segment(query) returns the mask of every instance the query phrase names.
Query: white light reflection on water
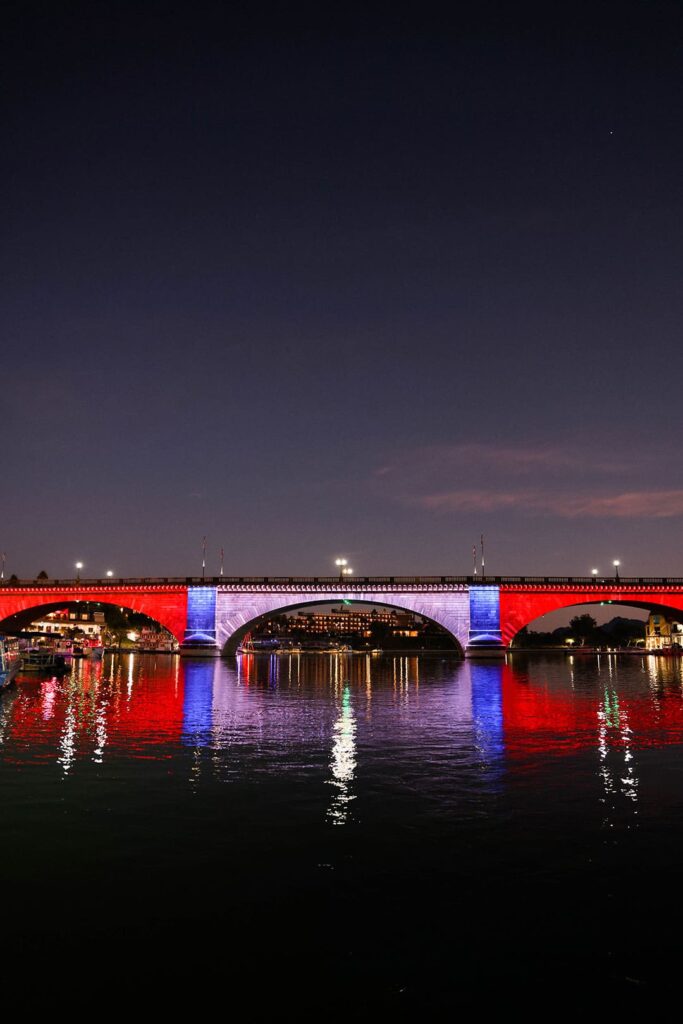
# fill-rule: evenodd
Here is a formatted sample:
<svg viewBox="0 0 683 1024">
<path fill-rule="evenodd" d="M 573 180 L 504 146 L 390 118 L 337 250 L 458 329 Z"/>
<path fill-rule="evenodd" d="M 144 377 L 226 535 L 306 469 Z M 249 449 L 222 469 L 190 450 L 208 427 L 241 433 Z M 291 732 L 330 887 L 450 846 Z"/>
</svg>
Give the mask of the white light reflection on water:
<svg viewBox="0 0 683 1024">
<path fill-rule="evenodd" d="M 62 767 L 64 777 L 68 776 L 76 757 L 77 710 L 76 703 L 80 690 L 76 685 L 69 685 L 64 721 L 59 740 L 59 752 L 57 761 Z"/>
<path fill-rule="evenodd" d="M 611 828 L 615 826 L 621 802 L 618 797 L 625 798 L 630 809 L 629 818 L 638 814 L 637 806 L 639 780 L 637 776 L 632 741 L 632 730 L 629 724 L 627 710 L 620 706 L 619 694 L 616 687 L 615 666 L 609 665 L 610 684 L 604 688 L 604 695 L 597 712 L 598 734 L 599 776 L 602 782 L 604 794 L 600 801 L 605 804 L 604 826 Z M 629 820 L 627 827 L 632 826 Z"/>
<path fill-rule="evenodd" d="M 128 678 L 127 693 L 129 700 L 132 695 L 133 691 L 134 679 L 134 673 L 135 655 L 131 653 L 129 657 L 128 672 Z"/>
<path fill-rule="evenodd" d="M 103 761 L 104 750 L 107 742 L 107 721 L 108 701 L 104 695 L 95 708 L 95 746 L 92 758 L 93 762 L 101 764 Z"/>
<path fill-rule="evenodd" d="M 53 718 L 55 711 L 55 705 L 59 688 L 58 680 L 54 677 L 41 683 L 41 712 L 43 720 L 46 722 Z"/>
<path fill-rule="evenodd" d="M 330 765 L 332 776 L 327 782 L 336 789 L 327 812 L 327 818 L 335 825 L 344 825 L 348 821 L 350 813 L 349 804 L 355 797 L 351 790 L 357 766 L 356 753 L 356 725 L 351 700 L 350 688 L 347 683 L 342 691 L 339 715 L 334 725 L 332 754 Z"/>
</svg>

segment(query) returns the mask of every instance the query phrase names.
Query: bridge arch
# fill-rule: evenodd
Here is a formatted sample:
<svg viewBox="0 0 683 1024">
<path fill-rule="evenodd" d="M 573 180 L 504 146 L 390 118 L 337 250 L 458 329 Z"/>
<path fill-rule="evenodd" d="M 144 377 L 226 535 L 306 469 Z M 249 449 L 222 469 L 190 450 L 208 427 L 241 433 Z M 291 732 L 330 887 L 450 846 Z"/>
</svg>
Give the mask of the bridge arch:
<svg viewBox="0 0 683 1024">
<path fill-rule="evenodd" d="M 0 633 L 4 630 L 19 629 L 37 619 L 42 614 L 80 603 L 107 605 L 143 614 L 163 626 L 179 640 L 183 639 L 187 614 L 187 589 L 182 587 L 111 588 L 93 589 L 77 587 L 52 588 L 47 586 L 13 588 L 4 586 L 0 591 Z"/>
<path fill-rule="evenodd" d="M 258 622 L 267 616 L 319 605 L 340 603 L 351 600 L 353 605 L 369 605 L 386 607 L 414 613 L 442 628 L 454 642 L 456 651 L 462 656 L 467 645 L 469 625 L 469 598 L 467 592 L 443 593 L 374 593 L 352 594 L 347 591 L 331 592 L 318 594 L 265 592 L 261 593 L 218 593 L 216 612 L 216 639 L 222 655 L 234 655 L 241 640 Z"/>
<path fill-rule="evenodd" d="M 618 588 L 595 591 L 568 588 L 564 589 L 550 588 L 546 590 L 508 590 L 501 588 L 500 599 L 501 631 L 504 644 L 509 647 L 519 631 L 540 617 L 550 612 L 591 605 L 608 604 L 617 607 L 633 607 L 651 611 L 658 611 L 664 615 L 683 614 L 683 590 L 655 590 L 643 591 L 636 588 Z"/>
</svg>

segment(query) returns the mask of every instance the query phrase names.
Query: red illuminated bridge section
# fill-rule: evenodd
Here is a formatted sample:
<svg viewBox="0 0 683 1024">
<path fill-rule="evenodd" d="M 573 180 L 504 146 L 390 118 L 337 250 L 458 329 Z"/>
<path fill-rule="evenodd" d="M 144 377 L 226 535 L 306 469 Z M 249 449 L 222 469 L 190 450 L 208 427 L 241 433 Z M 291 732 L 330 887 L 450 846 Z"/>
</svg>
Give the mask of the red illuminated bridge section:
<svg viewBox="0 0 683 1024">
<path fill-rule="evenodd" d="M 615 584 L 588 585 L 564 584 L 532 585 L 518 585 L 500 584 L 500 613 L 501 635 L 503 643 L 508 648 L 518 632 L 536 619 L 551 612 L 585 604 L 612 603 L 651 610 L 655 609 L 683 611 L 683 585 L 669 584 Z"/>
<path fill-rule="evenodd" d="M 37 612 L 62 607 L 69 602 L 87 602 L 109 604 L 144 614 L 164 626 L 179 640 L 183 639 L 187 618 L 188 586 L 183 584 L 101 585 L 88 583 L 81 585 L 3 585 L 0 589 L 0 632 L 9 626 L 7 620 L 26 611 L 26 622 L 31 621 L 28 612 Z"/>
</svg>

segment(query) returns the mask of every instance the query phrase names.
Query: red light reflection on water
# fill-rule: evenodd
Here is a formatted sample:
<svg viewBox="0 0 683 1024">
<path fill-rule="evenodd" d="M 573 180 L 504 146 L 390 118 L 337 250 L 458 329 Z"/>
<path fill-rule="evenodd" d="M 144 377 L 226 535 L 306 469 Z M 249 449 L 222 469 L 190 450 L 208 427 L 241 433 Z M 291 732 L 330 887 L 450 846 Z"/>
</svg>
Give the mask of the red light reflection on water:
<svg viewBox="0 0 683 1024">
<path fill-rule="evenodd" d="M 231 713 L 231 729 L 247 728 L 249 714 L 257 714 L 260 728 L 267 728 L 268 718 L 255 708 L 259 692 L 283 687 L 295 690 L 302 703 L 302 716 L 294 714 L 289 721 L 299 743 L 311 726 L 306 710 L 307 696 L 323 697 L 344 678 L 352 689 L 381 691 L 390 687 L 389 667 L 366 659 L 260 659 L 250 655 L 240 658 L 231 680 L 215 662 L 197 668 L 174 657 L 129 656 L 77 662 L 70 677 L 40 680 L 25 676 L 0 700 L 0 750 L 4 762 L 19 764 L 54 759 L 56 751 L 66 771 L 78 759 L 103 760 L 105 750 L 124 752 L 135 757 L 165 757 L 162 747 L 176 748 L 189 732 L 199 746 L 224 714 Z M 575 657 L 546 668 L 542 657 L 486 669 L 487 697 L 503 712 L 488 719 L 487 730 L 497 729 L 494 746 L 508 762 L 543 753 L 564 754 L 588 749 L 628 751 L 683 742 L 683 667 L 679 659 L 602 659 L 598 672 L 595 660 Z M 476 667 L 459 667 L 445 685 L 461 690 L 465 720 L 471 715 L 473 735 L 478 727 L 476 689 L 479 684 Z M 423 692 L 424 728 L 429 727 L 429 682 Z M 434 708 L 443 713 L 444 689 L 434 691 Z M 223 706 L 227 695 L 241 693 L 240 702 Z M 418 658 L 413 671 L 418 679 Z M 628 663 L 627 673 L 618 666 Z"/>
<path fill-rule="evenodd" d="M 3 696 L 4 715 L 0 723 L 3 759 L 10 763 L 53 758 L 55 747 L 61 748 L 64 763 L 69 764 L 78 756 L 100 760 L 105 746 L 124 750 L 136 756 L 145 756 L 144 750 L 151 745 L 176 743 L 181 735 L 183 718 L 183 676 L 176 658 L 157 659 L 152 663 L 131 656 L 105 662 L 82 660 L 74 663 L 72 673 L 61 678 L 36 678 L 29 675 L 19 676 L 15 688 Z"/>
<path fill-rule="evenodd" d="M 579 659 L 570 659 L 566 683 L 562 686 L 544 681 L 542 668 L 536 669 L 532 660 L 524 672 L 506 664 L 502 671 L 502 699 L 505 749 L 508 756 L 527 755 L 531 752 L 555 751 L 568 753 L 605 743 L 611 748 L 641 748 L 683 743 L 683 674 L 681 661 L 677 659 L 642 658 L 641 683 L 636 687 L 623 687 L 619 677 L 619 659 L 612 657 L 604 660 L 599 678 L 594 668 L 595 661 L 581 663 Z M 579 679 L 575 678 L 576 663 L 581 670 Z"/>
</svg>

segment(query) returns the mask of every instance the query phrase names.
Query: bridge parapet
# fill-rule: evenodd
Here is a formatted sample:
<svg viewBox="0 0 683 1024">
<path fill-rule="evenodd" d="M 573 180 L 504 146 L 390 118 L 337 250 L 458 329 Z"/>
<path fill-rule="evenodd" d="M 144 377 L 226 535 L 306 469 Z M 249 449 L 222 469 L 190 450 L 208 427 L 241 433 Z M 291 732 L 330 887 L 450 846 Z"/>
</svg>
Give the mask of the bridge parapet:
<svg viewBox="0 0 683 1024">
<path fill-rule="evenodd" d="M 393 585 L 399 588 L 436 585 L 450 588 L 499 586 L 503 588 L 525 586 L 577 586 L 601 589 L 630 586 L 683 587 L 683 578 L 661 577 L 611 577 L 533 576 L 355 576 L 352 581 L 340 581 L 337 576 L 311 576 L 274 577 L 268 576 L 236 577 L 219 576 L 213 577 L 178 577 L 82 578 L 16 579 L 7 578 L 0 580 L 0 590 L 34 588 L 129 588 L 137 586 L 146 588 L 164 586 L 183 587 L 212 586 L 221 588 L 234 586 L 249 587 L 261 586 L 266 587 L 282 586 L 315 585 L 352 589 L 360 585 L 378 586 Z"/>
</svg>

